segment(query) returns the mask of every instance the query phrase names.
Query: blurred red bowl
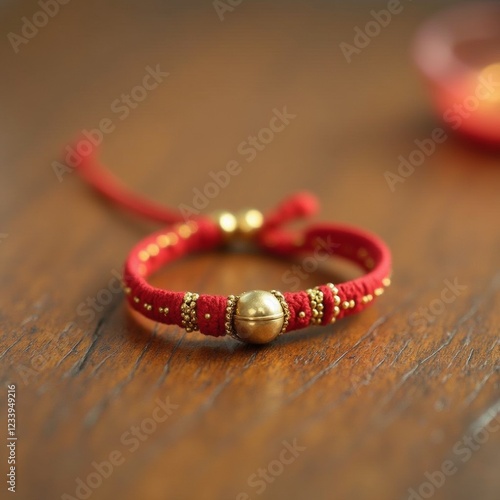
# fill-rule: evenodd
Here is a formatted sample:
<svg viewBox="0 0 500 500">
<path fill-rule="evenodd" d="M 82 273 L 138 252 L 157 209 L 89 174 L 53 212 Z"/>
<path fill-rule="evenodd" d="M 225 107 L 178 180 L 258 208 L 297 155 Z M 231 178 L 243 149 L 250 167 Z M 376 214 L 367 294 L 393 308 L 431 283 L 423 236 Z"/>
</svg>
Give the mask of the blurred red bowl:
<svg viewBox="0 0 500 500">
<path fill-rule="evenodd" d="M 432 98 L 437 111 L 442 120 L 457 132 L 500 147 L 500 2 L 474 2 L 456 6 L 439 13 L 423 24 L 417 33 L 414 45 L 414 56 L 417 66 L 429 85 Z"/>
</svg>

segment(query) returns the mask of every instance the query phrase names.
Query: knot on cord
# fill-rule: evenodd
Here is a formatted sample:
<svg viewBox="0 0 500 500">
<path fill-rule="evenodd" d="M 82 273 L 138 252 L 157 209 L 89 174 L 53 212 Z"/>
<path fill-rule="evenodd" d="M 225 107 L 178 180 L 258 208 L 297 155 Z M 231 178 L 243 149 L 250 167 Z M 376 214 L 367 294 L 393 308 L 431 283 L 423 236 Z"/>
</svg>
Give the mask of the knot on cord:
<svg viewBox="0 0 500 500">
<path fill-rule="evenodd" d="M 237 214 L 226 212 L 217 213 L 208 218 L 215 222 L 221 232 L 227 238 L 255 238 L 258 244 L 265 247 L 272 246 L 277 243 L 288 244 L 293 240 L 291 233 L 283 230 L 282 226 L 297 219 L 309 217 L 318 211 L 318 201 L 313 195 L 307 192 L 299 192 L 285 199 L 274 209 L 264 216 L 256 210 L 247 211 Z M 74 147 L 80 156 L 77 170 L 82 178 L 103 196 L 117 205 L 137 215 L 163 223 L 171 224 L 183 222 L 185 217 L 177 210 L 171 209 L 141 196 L 128 188 L 97 160 L 97 152 L 95 147 L 83 150 L 81 139 Z M 192 218 L 206 221 L 208 217 L 200 215 Z"/>
<path fill-rule="evenodd" d="M 266 215 L 262 226 L 260 232 L 267 232 L 294 220 L 308 217 L 314 215 L 318 210 L 318 201 L 316 197 L 310 193 L 306 192 L 299 192 L 285 199 L 272 211 Z"/>
<path fill-rule="evenodd" d="M 274 210 L 267 214 L 257 236 L 259 243 L 263 246 L 289 245 L 294 238 L 291 232 L 282 229 L 285 224 L 314 215 L 319 210 L 319 204 L 317 198 L 309 192 L 299 192 L 283 200 Z"/>
</svg>

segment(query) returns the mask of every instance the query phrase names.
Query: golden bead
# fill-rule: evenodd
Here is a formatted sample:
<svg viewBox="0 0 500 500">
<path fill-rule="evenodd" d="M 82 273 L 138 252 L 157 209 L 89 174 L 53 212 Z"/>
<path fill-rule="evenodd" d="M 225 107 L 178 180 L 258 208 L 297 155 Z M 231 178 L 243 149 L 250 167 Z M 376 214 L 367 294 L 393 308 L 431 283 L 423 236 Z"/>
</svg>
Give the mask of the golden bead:
<svg viewBox="0 0 500 500">
<path fill-rule="evenodd" d="M 178 235 L 174 232 L 170 232 L 166 235 L 170 243 L 170 245 L 174 246 L 175 245 L 178 243 L 179 239 Z"/>
<path fill-rule="evenodd" d="M 145 250 L 141 250 L 139 253 L 139 259 L 144 262 L 146 262 L 149 258 L 150 257 L 149 253 Z"/>
<path fill-rule="evenodd" d="M 239 238 L 240 239 L 250 239 L 263 224 L 263 217 L 262 213 L 254 209 L 249 209 L 237 213 L 236 215 L 230 212 L 224 211 L 215 212 L 212 216 L 212 218 L 220 228 L 225 237 L 228 241 Z"/>
<path fill-rule="evenodd" d="M 215 221 L 219 226 L 226 238 L 229 239 L 235 234 L 238 225 L 236 217 L 231 213 L 227 211 L 218 211 L 220 212 L 215 212 L 212 216 Z"/>
<path fill-rule="evenodd" d="M 305 318 L 306 315 L 304 311 L 300 311 L 298 315 L 300 318 Z"/>
<path fill-rule="evenodd" d="M 211 316 L 210 313 L 206 313 L 204 316 L 205 319 L 208 320 L 212 317 Z"/>
<path fill-rule="evenodd" d="M 148 252 L 150 256 L 157 256 L 159 253 L 159 249 L 158 245 L 152 243 L 147 246 L 147 252 Z"/>
<path fill-rule="evenodd" d="M 236 216 L 237 228 L 239 235 L 245 238 L 249 237 L 257 230 L 262 226 L 263 222 L 263 214 L 259 211 L 254 209 L 250 209 L 237 213 Z"/>
<path fill-rule="evenodd" d="M 388 287 L 391 285 L 391 279 L 389 278 L 384 278 L 382 281 L 383 286 Z"/>
<path fill-rule="evenodd" d="M 375 288 L 374 294 L 377 296 L 379 296 L 383 294 L 384 293 L 384 289 L 382 288 L 377 288 L 376 290 Z"/>
<path fill-rule="evenodd" d="M 165 248 L 170 245 L 170 240 L 168 236 L 164 234 L 160 235 L 159 235 L 156 240 L 160 248 Z"/>
<path fill-rule="evenodd" d="M 192 233 L 191 228 L 187 225 L 189 224 L 181 224 L 178 228 L 178 232 L 180 237 L 184 239 L 186 239 L 190 237 Z"/>
<path fill-rule="evenodd" d="M 284 312 L 279 300 L 270 292 L 258 290 L 243 293 L 239 298 L 234 313 L 234 327 L 237 337 L 241 340 L 248 343 L 262 344 L 270 342 L 276 338 L 281 332 L 284 322 Z"/>
<path fill-rule="evenodd" d="M 344 301 L 342 304 L 342 308 L 344 309 L 348 309 L 350 306 L 350 302 L 348 301 Z"/>
</svg>

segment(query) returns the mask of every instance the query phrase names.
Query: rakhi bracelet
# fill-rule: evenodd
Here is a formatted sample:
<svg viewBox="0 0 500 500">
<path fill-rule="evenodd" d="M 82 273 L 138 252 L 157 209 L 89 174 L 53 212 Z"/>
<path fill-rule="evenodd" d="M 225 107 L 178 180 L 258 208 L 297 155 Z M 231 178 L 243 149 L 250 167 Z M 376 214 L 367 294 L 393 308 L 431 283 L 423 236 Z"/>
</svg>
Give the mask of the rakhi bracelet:
<svg viewBox="0 0 500 500">
<path fill-rule="evenodd" d="M 234 215 L 229 212 L 218 213 L 213 216 L 200 216 L 186 222 L 180 214 L 144 199 L 127 190 L 99 164 L 93 153 L 82 156 L 78 170 L 84 179 L 108 199 L 137 214 L 169 224 L 162 229 L 146 237 L 131 250 L 125 264 L 123 280 L 124 290 L 130 306 L 145 317 L 157 322 L 177 325 L 189 332 L 196 331 L 215 337 L 228 335 L 243 342 L 261 344 L 270 342 L 282 334 L 311 326 L 324 326 L 363 310 L 390 285 L 391 259 L 389 248 L 378 237 L 356 228 L 334 224 L 315 224 L 297 233 L 283 230 L 282 226 L 289 221 L 310 215 L 316 210 L 316 199 L 306 193 L 298 194 L 284 201 L 276 210 L 264 216 L 255 209 Z M 289 292 L 254 290 L 228 296 L 210 295 L 193 292 L 175 292 L 153 286 L 146 279 L 170 262 L 190 253 L 213 250 L 241 240 L 250 242 L 261 251 L 288 259 L 317 249 L 318 241 L 333 241 L 335 250 L 330 255 L 349 260 L 359 266 L 365 274 L 359 278 L 341 283 L 326 283 L 304 291 Z"/>
</svg>

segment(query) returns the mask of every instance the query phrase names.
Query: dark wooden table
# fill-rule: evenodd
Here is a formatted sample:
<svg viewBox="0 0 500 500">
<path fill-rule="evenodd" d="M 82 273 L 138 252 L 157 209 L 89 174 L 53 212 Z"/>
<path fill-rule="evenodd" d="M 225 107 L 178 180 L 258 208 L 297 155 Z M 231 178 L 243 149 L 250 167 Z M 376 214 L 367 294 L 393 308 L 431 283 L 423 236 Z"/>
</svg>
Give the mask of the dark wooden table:
<svg viewBox="0 0 500 500">
<path fill-rule="evenodd" d="M 7 37 L 10 32 L 22 37 L 23 15 L 31 20 L 41 7 L 34 2 L 6 2 L 2 9 L 1 148 L 1 359 L 2 498 L 7 498 L 7 384 L 16 384 L 16 498 L 35 500 L 80 498 L 136 500 L 193 499 L 397 499 L 416 498 L 497 500 L 500 494 L 500 396 L 499 355 L 500 302 L 499 157 L 450 136 L 408 177 L 390 189 L 385 172 L 397 172 L 399 155 L 406 157 L 438 126 L 408 52 L 415 27 L 442 2 L 410 3 L 348 64 L 339 45 L 353 40 L 354 28 L 371 20 L 370 8 L 385 8 L 385 3 L 350 6 L 340 2 L 240 2 L 220 20 L 212 2 L 70 1 L 28 38 Z M 244 168 L 202 211 L 253 206 L 266 210 L 292 191 L 307 189 L 317 193 L 322 205 L 321 219 L 356 224 L 382 235 L 394 253 L 393 287 L 368 311 L 332 326 L 293 333 L 266 347 L 243 346 L 230 339 L 214 339 L 168 327 L 139 325 L 127 314 L 122 294 L 116 291 L 117 277 L 130 246 L 156 226 L 119 212 L 100 200 L 71 172 L 55 175 L 63 146 L 80 132 L 100 126 L 107 119 L 101 155 L 114 173 L 143 194 L 170 205 L 193 204 L 194 193 L 234 159 Z M 293 264 L 253 255 L 215 253 L 187 259 L 163 271 L 155 280 L 172 289 L 226 294 L 256 288 L 285 290 L 284 275 Z M 255 156 L 240 145 L 267 126 L 276 108 L 296 116 Z M 168 73 L 147 93 L 133 88 L 142 84 L 148 67 Z M 303 288 L 324 281 L 327 270 L 322 266 L 300 281 Z M 334 265 L 335 278 L 346 279 L 352 270 Z"/>
</svg>

